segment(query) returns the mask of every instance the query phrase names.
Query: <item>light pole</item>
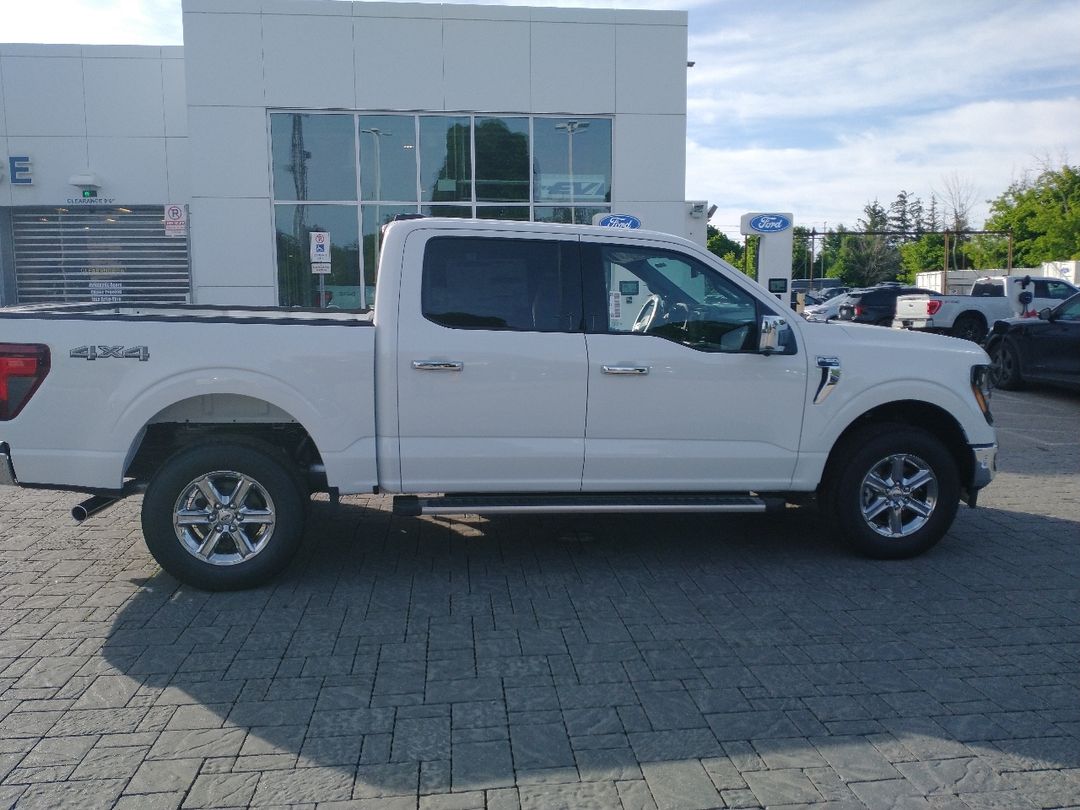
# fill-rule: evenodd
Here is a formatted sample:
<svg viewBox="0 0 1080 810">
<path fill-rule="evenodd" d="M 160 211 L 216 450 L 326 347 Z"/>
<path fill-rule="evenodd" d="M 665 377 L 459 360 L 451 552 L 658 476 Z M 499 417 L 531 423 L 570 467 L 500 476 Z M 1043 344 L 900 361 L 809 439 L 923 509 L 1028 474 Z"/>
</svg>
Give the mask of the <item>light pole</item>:
<svg viewBox="0 0 1080 810">
<path fill-rule="evenodd" d="M 574 180 L 573 157 L 573 137 L 577 132 L 582 132 L 589 127 L 590 122 L 586 121 L 570 120 L 555 125 L 555 130 L 565 130 L 568 137 L 568 165 L 570 181 L 570 193 L 571 223 L 575 221 L 574 202 Z"/>
<path fill-rule="evenodd" d="M 381 219 L 381 136 L 393 136 L 392 132 L 382 130 L 376 127 L 362 128 L 360 132 L 372 135 L 374 140 L 375 168 L 375 191 L 376 227 L 374 237 L 374 247 L 375 261 L 378 262 L 380 245 Z M 364 280 L 361 278 L 361 305 L 366 307 L 366 290 Z M 377 274 L 377 266 L 374 270 Z"/>
</svg>

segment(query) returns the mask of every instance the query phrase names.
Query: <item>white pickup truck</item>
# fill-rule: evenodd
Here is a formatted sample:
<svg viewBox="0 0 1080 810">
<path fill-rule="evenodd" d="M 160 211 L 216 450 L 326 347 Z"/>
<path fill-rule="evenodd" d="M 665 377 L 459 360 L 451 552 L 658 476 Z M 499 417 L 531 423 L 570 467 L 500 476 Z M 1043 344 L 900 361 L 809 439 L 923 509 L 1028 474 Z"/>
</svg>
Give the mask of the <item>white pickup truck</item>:
<svg viewBox="0 0 1080 810">
<path fill-rule="evenodd" d="M 374 313 L 193 306 L 59 305 L 0 310 L 0 479 L 2 483 L 94 493 L 74 511 L 82 518 L 131 492 L 143 491 L 142 527 L 149 550 L 166 571 L 203 589 L 230 589 L 258 585 L 283 567 L 300 544 L 309 494 L 393 493 L 398 514 L 679 511 L 752 512 L 816 501 L 857 548 L 876 557 L 902 557 L 925 551 L 947 532 L 962 498 L 970 505 L 993 476 L 997 444 L 989 410 L 988 358 L 981 348 L 952 340 L 844 324 L 814 324 L 795 317 L 755 282 L 691 243 L 668 235 L 579 226 L 424 219 L 391 224 L 385 231 Z"/>
<path fill-rule="evenodd" d="M 1042 308 L 1055 306 L 1078 291 L 1074 286 L 1060 279 L 1017 275 L 1019 276 L 988 277 L 977 280 L 970 294 L 957 296 L 934 296 L 915 294 L 898 297 L 892 327 L 906 329 L 943 332 L 959 338 L 981 343 L 987 336 L 989 328 L 995 321 L 1037 312 Z"/>
</svg>

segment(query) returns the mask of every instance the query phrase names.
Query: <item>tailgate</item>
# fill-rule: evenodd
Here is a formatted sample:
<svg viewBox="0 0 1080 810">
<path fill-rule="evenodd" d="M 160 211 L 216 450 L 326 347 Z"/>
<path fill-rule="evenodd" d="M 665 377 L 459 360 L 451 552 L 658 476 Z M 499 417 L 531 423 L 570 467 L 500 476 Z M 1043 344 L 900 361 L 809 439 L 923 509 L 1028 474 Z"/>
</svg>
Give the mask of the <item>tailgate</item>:
<svg viewBox="0 0 1080 810">
<path fill-rule="evenodd" d="M 929 297 L 922 294 L 900 295 L 896 301 L 895 320 L 899 322 L 908 321 L 924 321 L 929 318 Z"/>
</svg>

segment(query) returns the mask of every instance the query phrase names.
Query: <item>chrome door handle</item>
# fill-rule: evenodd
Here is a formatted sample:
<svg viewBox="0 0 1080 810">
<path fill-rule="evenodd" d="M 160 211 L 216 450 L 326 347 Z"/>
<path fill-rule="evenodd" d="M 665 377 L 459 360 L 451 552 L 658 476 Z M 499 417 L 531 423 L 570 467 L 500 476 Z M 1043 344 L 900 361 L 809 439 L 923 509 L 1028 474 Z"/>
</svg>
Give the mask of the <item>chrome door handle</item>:
<svg viewBox="0 0 1080 810">
<path fill-rule="evenodd" d="M 413 361 L 412 365 L 414 369 L 418 370 L 437 371 L 450 371 L 459 372 L 463 370 L 463 363 L 456 361 Z"/>
<path fill-rule="evenodd" d="M 649 374 L 650 368 L 646 366 L 614 366 L 602 365 L 602 372 L 606 374 L 619 375 L 635 375 L 640 376 Z"/>
</svg>

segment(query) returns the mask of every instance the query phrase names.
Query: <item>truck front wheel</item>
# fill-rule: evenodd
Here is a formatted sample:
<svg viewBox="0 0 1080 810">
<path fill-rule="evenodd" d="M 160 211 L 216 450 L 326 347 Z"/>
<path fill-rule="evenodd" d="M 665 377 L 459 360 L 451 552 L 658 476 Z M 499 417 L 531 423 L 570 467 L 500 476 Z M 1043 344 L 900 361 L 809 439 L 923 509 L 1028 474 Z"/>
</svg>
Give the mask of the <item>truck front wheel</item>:
<svg viewBox="0 0 1080 810">
<path fill-rule="evenodd" d="M 960 497 L 959 474 L 953 457 L 937 438 L 921 429 L 899 424 L 869 426 L 848 437 L 836 463 L 844 465 L 834 472 L 828 506 L 842 532 L 860 552 L 875 558 L 903 558 L 920 554 L 937 543 L 950 527 L 957 511 Z"/>
<path fill-rule="evenodd" d="M 149 483 L 142 505 L 142 526 L 147 547 L 160 566 L 181 581 L 204 590 L 234 590 L 260 585 L 284 568 L 299 547 L 303 532 L 304 502 L 286 460 L 270 448 L 238 443 L 202 444 L 180 452 L 169 459 Z"/>
</svg>

